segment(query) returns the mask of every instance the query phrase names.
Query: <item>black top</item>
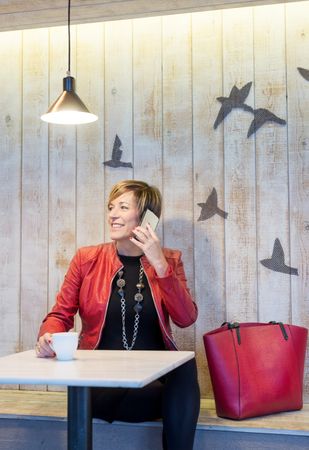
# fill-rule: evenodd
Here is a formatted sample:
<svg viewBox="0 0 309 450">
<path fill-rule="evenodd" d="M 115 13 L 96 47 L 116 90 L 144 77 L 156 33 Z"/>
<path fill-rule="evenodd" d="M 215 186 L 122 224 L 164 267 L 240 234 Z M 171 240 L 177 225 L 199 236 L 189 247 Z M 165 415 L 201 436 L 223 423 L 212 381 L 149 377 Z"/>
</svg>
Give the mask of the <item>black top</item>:
<svg viewBox="0 0 309 450">
<path fill-rule="evenodd" d="M 159 324 L 159 320 L 153 300 L 148 282 L 145 274 L 143 274 L 143 282 L 144 287 L 141 292 L 144 298 L 142 302 L 143 309 L 140 313 L 138 332 L 133 350 L 164 350 L 165 348 Z M 102 334 L 98 349 L 124 350 L 122 339 L 122 322 L 120 297 L 116 283 L 119 278 L 117 274 L 113 281 L 111 295 L 106 315 L 105 325 Z M 125 322 L 126 326 L 126 334 L 128 346 L 131 346 L 133 334 L 133 327 L 135 314 L 134 307 L 136 303 L 134 296 L 138 291 L 136 285 L 139 281 L 140 257 L 117 255 L 125 268 L 122 269 L 124 273 L 122 277 L 125 281 L 124 294 L 126 306 Z"/>
</svg>

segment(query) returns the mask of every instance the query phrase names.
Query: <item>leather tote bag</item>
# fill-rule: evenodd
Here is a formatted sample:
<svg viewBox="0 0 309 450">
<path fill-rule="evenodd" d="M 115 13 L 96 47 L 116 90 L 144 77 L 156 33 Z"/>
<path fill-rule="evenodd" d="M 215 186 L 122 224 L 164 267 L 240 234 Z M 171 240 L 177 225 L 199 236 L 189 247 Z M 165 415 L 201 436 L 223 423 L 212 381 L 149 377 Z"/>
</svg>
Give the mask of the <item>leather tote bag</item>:
<svg viewBox="0 0 309 450">
<path fill-rule="evenodd" d="M 274 322 L 268 323 L 224 323 L 221 327 L 206 333 L 203 337 L 216 406 L 217 416 L 235 419 L 241 419 L 286 411 L 301 409 L 303 404 L 303 385 L 304 365 L 308 330 L 302 327 Z"/>
</svg>

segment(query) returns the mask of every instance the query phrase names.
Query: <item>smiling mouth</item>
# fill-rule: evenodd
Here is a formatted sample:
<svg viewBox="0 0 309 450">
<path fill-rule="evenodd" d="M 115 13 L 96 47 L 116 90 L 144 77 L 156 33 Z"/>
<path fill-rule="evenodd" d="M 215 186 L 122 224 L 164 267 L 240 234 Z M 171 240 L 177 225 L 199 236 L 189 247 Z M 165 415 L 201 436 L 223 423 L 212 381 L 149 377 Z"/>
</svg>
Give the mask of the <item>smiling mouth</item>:
<svg viewBox="0 0 309 450">
<path fill-rule="evenodd" d="M 123 227 L 123 225 L 118 223 L 112 223 L 111 226 L 112 229 L 116 229 L 114 228 L 118 229 L 122 227 Z"/>
</svg>

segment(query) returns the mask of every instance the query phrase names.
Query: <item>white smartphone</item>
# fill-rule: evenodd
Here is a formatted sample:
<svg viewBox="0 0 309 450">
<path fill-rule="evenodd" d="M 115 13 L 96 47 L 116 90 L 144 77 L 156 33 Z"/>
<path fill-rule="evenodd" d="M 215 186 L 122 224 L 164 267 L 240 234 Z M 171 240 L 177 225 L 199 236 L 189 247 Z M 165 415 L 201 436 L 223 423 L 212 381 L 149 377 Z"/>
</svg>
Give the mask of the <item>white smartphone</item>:
<svg viewBox="0 0 309 450">
<path fill-rule="evenodd" d="M 145 228 L 147 223 L 149 223 L 154 232 L 159 222 L 159 219 L 151 210 L 147 209 L 143 215 L 140 225 L 140 226 Z"/>
</svg>

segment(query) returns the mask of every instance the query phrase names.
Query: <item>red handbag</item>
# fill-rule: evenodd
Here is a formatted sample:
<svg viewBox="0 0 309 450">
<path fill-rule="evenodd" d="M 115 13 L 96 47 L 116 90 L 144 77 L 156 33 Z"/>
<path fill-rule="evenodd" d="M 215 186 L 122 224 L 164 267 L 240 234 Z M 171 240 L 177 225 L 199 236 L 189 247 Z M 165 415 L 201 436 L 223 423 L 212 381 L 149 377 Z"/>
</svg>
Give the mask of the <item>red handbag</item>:
<svg viewBox="0 0 309 450">
<path fill-rule="evenodd" d="M 280 412 L 301 409 L 303 405 L 303 387 L 304 365 L 308 330 L 303 327 L 273 322 L 268 323 L 225 323 L 219 328 L 204 334 L 203 338 L 218 416 L 233 419 L 241 419 Z"/>
</svg>

